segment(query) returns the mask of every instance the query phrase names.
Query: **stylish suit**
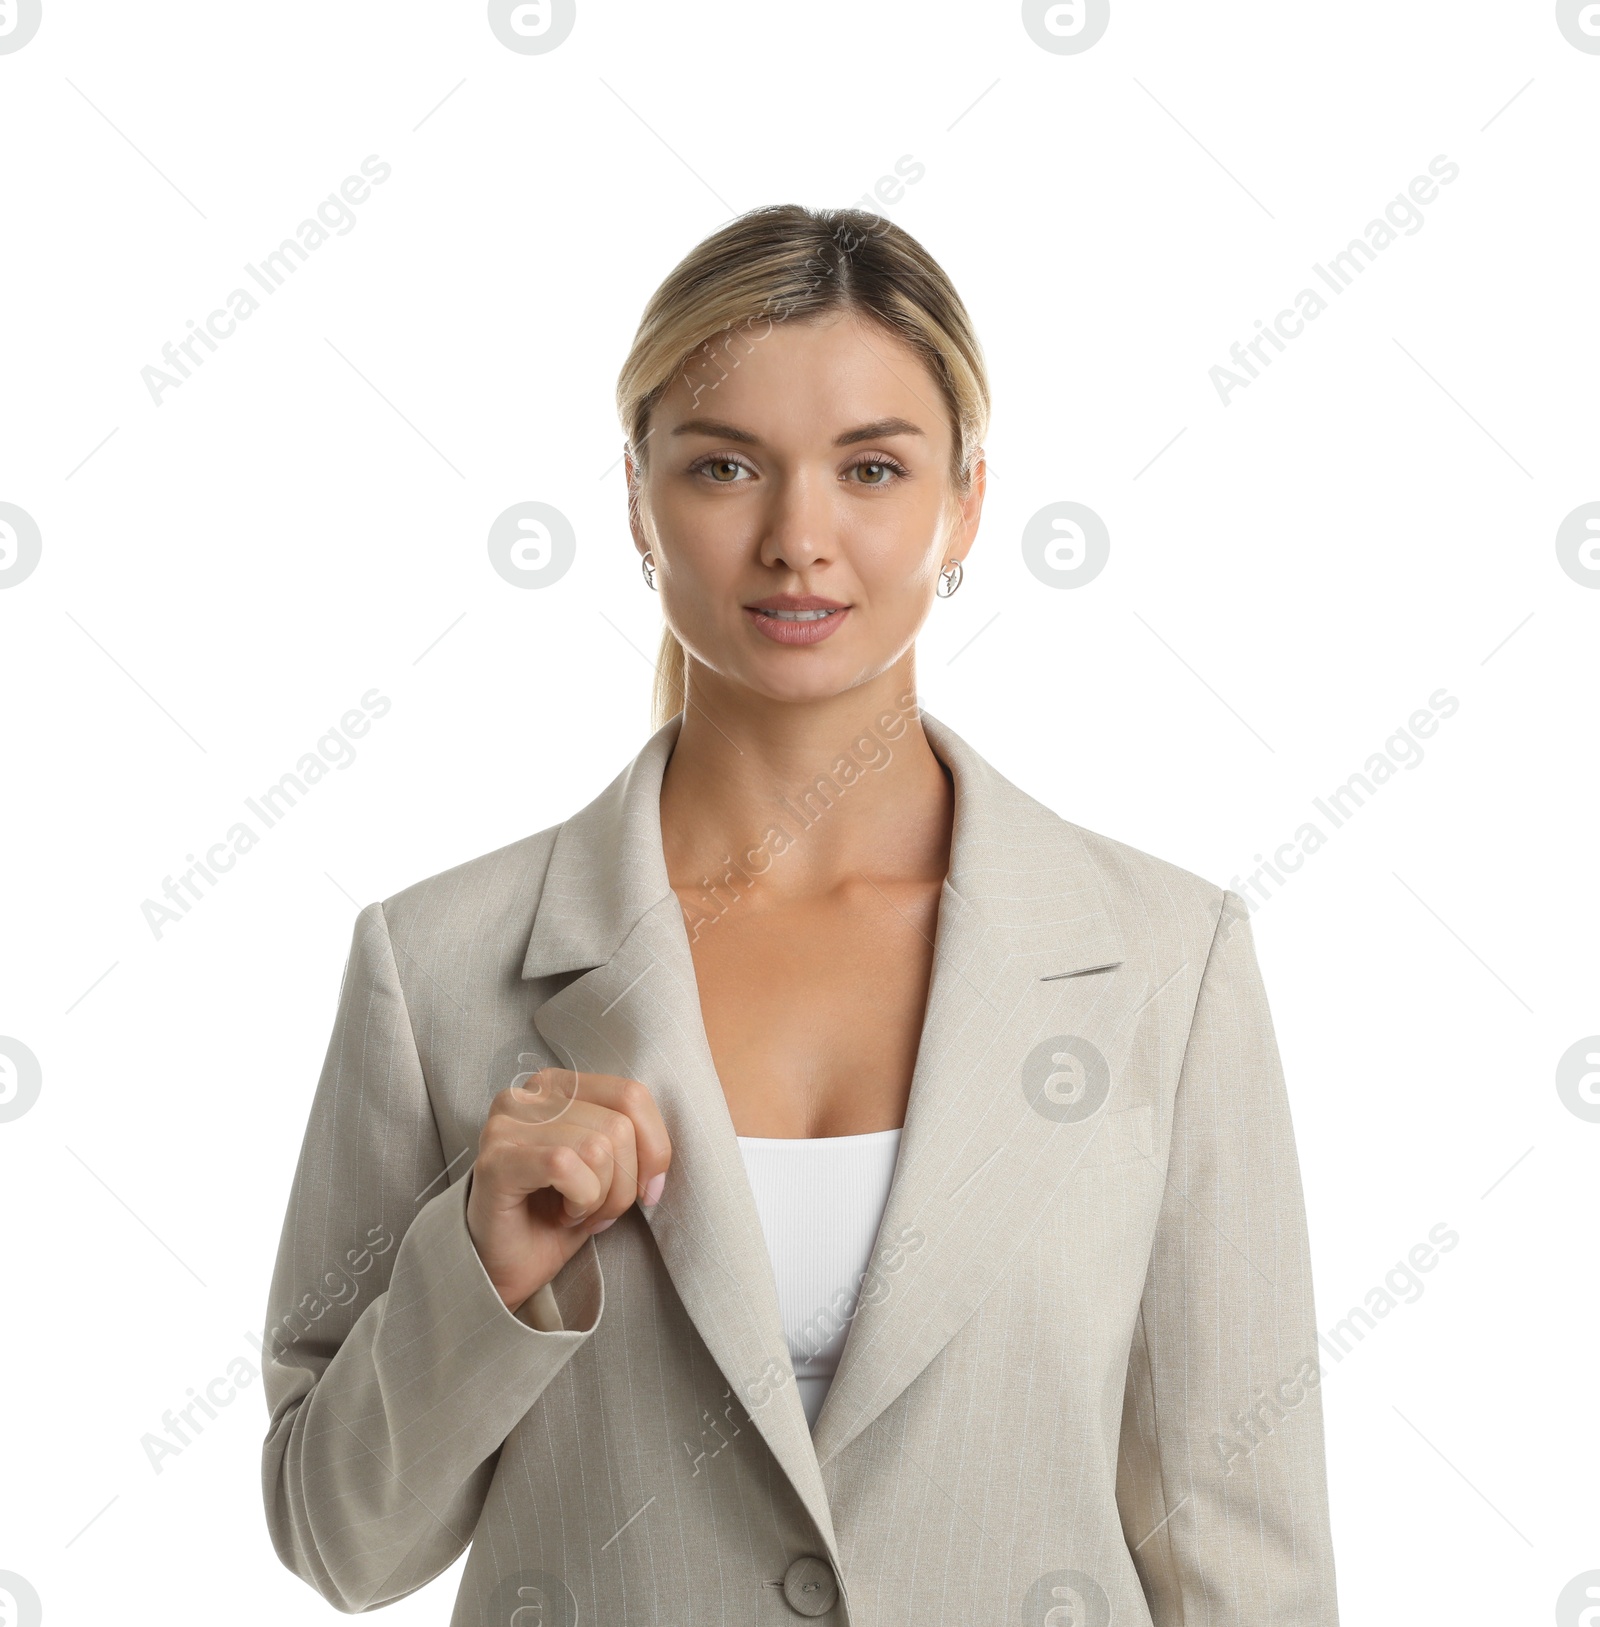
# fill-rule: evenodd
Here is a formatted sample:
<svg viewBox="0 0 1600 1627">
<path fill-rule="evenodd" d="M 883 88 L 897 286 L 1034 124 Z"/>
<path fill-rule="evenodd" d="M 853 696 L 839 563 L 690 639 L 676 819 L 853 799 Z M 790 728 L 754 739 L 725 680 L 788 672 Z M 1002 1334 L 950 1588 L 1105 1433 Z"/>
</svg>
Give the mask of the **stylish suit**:
<svg viewBox="0 0 1600 1627">
<path fill-rule="evenodd" d="M 1063 820 L 1002 777 L 950 729 L 923 713 L 923 728 L 956 787 L 952 856 L 938 915 L 935 965 L 895 1179 L 837 1374 L 812 1435 L 792 1381 L 770 1261 L 704 1031 L 684 917 L 663 865 L 658 791 L 681 719 L 663 726 L 610 786 L 567 822 L 422 882 L 361 912 L 286 1218 L 269 1310 L 264 1488 L 270 1529 L 282 1559 L 343 1611 L 365 1611 L 416 1590 L 472 1544 L 452 1627 L 614 1627 L 821 1622 L 830 1627 L 968 1622 L 1057 1627 L 1336 1627 L 1304 1205 L 1276 1041 L 1242 901 L 1193 874 Z M 640 1079 L 655 1095 L 675 1150 L 662 1202 L 590 1238 L 551 1284 L 512 1314 L 489 1285 L 464 1222 L 467 1179 L 490 1099 L 522 1072 L 522 1057 Z"/>
</svg>

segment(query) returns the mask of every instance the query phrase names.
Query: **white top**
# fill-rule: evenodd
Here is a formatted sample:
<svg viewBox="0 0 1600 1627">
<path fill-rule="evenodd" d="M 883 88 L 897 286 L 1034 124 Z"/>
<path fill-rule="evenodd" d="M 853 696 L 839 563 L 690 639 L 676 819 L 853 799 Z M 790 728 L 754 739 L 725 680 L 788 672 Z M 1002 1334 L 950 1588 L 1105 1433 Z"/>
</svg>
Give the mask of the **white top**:
<svg viewBox="0 0 1600 1627">
<path fill-rule="evenodd" d="M 902 1131 L 897 1129 L 840 1137 L 784 1139 L 737 1137 L 771 1259 L 786 1341 L 808 1426 L 814 1427 L 844 1347 L 891 1186 Z"/>
</svg>

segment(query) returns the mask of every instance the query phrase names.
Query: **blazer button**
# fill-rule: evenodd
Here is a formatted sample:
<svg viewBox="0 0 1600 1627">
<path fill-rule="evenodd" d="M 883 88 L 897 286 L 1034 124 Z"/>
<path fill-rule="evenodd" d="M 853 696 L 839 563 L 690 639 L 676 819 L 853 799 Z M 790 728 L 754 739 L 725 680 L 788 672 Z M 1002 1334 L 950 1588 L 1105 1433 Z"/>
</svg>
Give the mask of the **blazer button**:
<svg viewBox="0 0 1600 1627">
<path fill-rule="evenodd" d="M 838 1599 L 838 1588 L 832 1569 L 826 1561 L 818 1557 L 807 1555 L 797 1559 L 787 1568 L 783 1582 L 784 1596 L 789 1605 L 800 1615 L 811 1617 L 823 1615 L 832 1609 Z"/>
</svg>

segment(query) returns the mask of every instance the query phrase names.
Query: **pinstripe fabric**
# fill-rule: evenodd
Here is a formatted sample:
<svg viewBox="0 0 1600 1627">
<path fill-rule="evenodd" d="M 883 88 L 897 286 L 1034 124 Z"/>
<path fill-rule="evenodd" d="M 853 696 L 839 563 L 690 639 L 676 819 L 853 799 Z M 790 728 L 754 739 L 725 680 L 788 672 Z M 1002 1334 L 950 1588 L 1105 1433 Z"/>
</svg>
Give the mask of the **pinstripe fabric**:
<svg viewBox="0 0 1600 1627">
<path fill-rule="evenodd" d="M 685 922 L 663 867 L 657 797 L 679 723 L 669 722 L 596 800 L 562 825 L 432 878 L 362 911 L 292 1191 L 271 1292 L 264 1486 L 270 1532 L 282 1559 L 343 1611 L 364 1611 L 415 1590 L 472 1544 L 452 1627 L 792 1623 L 885 1627 L 959 1620 L 1079 1627 L 1336 1627 L 1305 1218 L 1284 1083 L 1247 917 L 1237 897 L 1183 870 L 1062 820 L 1000 776 L 952 731 L 925 713 L 922 725 L 955 782 L 955 824 L 930 995 L 894 1181 L 838 1369 L 813 1433 L 798 1400 L 759 1218 L 703 1030 Z M 675 1150 L 663 1201 L 588 1241 L 551 1286 L 512 1315 L 490 1288 L 465 1228 L 466 1178 L 487 1105 L 529 1052 L 562 1065 L 640 1078 L 659 1101 Z"/>
</svg>

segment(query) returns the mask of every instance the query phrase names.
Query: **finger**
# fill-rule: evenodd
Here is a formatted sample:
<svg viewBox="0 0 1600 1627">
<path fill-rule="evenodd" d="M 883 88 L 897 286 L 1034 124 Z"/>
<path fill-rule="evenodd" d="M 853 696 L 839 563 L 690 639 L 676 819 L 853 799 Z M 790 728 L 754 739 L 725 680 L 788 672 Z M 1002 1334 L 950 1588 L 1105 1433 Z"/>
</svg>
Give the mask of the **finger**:
<svg viewBox="0 0 1600 1627">
<path fill-rule="evenodd" d="M 627 1113 L 580 1098 L 571 1102 L 565 1114 L 559 1119 L 543 1118 L 543 1099 L 527 1102 L 517 1100 L 521 1093 L 513 1087 L 504 1102 L 497 1100 L 490 1122 L 498 1129 L 507 1126 L 547 1133 L 552 1138 L 577 1146 L 585 1130 L 605 1136 L 611 1146 L 611 1183 L 599 1206 L 588 1216 L 592 1219 L 614 1219 L 633 1204 L 640 1188 L 634 1123 Z M 569 1211 L 563 1211 L 563 1218 L 569 1218 Z"/>
<path fill-rule="evenodd" d="M 547 1067 L 519 1077 L 518 1081 L 500 1092 L 491 1105 L 491 1111 L 501 1111 L 528 1122 L 548 1122 L 567 1116 L 585 1102 L 615 1108 L 620 1088 L 631 1082 L 615 1076 L 581 1072 L 555 1067 Z"/>
<path fill-rule="evenodd" d="M 639 1081 L 625 1078 L 609 1078 L 607 1104 L 628 1119 L 632 1125 L 635 1166 L 632 1187 L 624 1207 L 634 1202 L 649 1203 L 659 1201 L 660 1189 L 672 1160 L 671 1140 L 658 1105 L 649 1089 Z"/>
<path fill-rule="evenodd" d="M 570 1115 L 557 1123 L 521 1127 L 536 1137 L 552 1137 L 575 1146 L 608 1185 L 599 1200 L 577 1215 L 570 1201 L 562 1213 L 564 1223 L 577 1224 L 580 1219 L 591 1223 L 615 1220 L 633 1204 L 639 1188 L 634 1124 L 628 1114 L 590 1102 L 574 1102 Z M 587 1138 L 591 1136 L 603 1138 L 609 1149 L 609 1159 L 602 1159 Z"/>
<path fill-rule="evenodd" d="M 573 1224 L 594 1211 L 608 1195 L 614 1182 L 615 1167 L 611 1142 L 604 1133 L 590 1126 L 523 1124 L 499 1114 L 486 1126 L 477 1162 L 477 1174 L 485 1186 L 485 1196 L 494 1208 L 511 1208 L 525 1203 L 530 1196 L 549 1189 L 559 1198 L 553 1217 L 561 1224 Z"/>
<path fill-rule="evenodd" d="M 582 1101 L 593 1098 L 592 1093 L 601 1076 L 576 1073 L 570 1070 L 550 1067 L 519 1077 L 518 1081 L 500 1092 L 491 1105 L 491 1112 L 501 1112 L 530 1123 L 551 1122 L 566 1116 Z"/>
<path fill-rule="evenodd" d="M 586 1102 L 624 1115 L 632 1122 L 635 1153 L 632 1194 L 628 1202 L 650 1200 L 652 1182 L 663 1180 L 672 1160 L 672 1146 L 661 1111 L 649 1089 L 639 1081 L 618 1076 L 547 1067 L 529 1076 L 525 1087 L 508 1088 L 497 1097 L 492 1109 L 528 1123 L 550 1123 L 560 1119 L 580 1123 L 593 1122 L 581 1109 Z M 654 1201 L 659 1201 L 659 1186 L 654 1192 Z"/>
<path fill-rule="evenodd" d="M 579 1109 L 585 1117 L 593 1116 L 593 1128 L 608 1139 L 611 1149 L 611 1176 L 609 1188 L 599 1204 L 584 1217 L 588 1222 L 609 1224 L 633 1205 L 638 1189 L 636 1133 L 633 1121 L 626 1113 L 584 1102 Z"/>
</svg>

